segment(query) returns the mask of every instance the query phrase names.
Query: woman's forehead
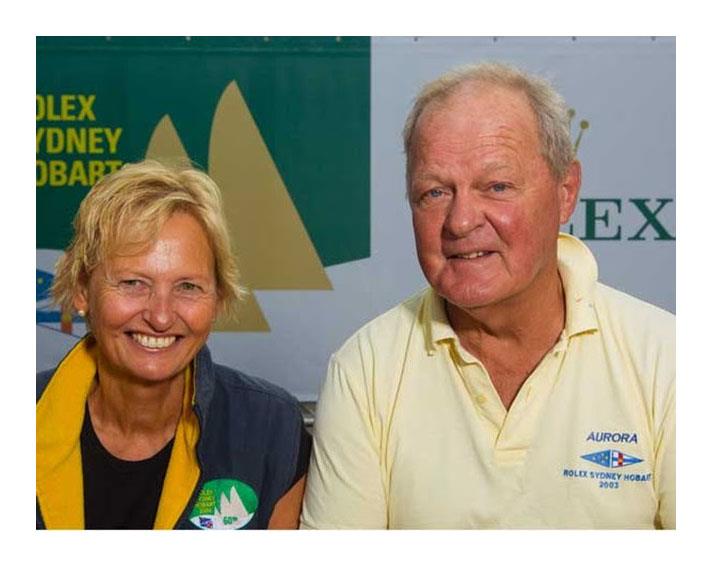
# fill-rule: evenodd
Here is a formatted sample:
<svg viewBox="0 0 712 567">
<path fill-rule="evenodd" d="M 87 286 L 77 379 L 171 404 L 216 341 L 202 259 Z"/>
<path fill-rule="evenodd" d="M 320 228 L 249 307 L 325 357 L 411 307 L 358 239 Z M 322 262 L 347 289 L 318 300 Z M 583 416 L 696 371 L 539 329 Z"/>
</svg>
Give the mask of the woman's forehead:
<svg viewBox="0 0 712 567">
<path fill-rule="evenodd" d="M 193 216 L 185 213 L 171 215 L 160 227 L 154 227 L 149 234 L 138 232 L 124 234 L 107 253 L 104 262 L 113 266 L 126 266 L 147 263 L 157 270 L 173 268 L 178 264 L 183 264 L 195 271 L 206 266 L 212 268 L 214 257 L 208 234 Z"/>
</svg>

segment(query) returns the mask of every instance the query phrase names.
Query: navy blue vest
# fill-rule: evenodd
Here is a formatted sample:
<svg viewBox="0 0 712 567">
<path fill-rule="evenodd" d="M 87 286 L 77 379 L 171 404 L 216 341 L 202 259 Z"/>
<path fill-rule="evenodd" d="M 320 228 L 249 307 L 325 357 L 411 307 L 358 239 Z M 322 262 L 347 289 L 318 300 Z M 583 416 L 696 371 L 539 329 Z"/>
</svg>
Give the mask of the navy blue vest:
<svg viewBox="0 0 712 567">
<path fill-rule="evenodd" d="M 200 434 L 197 446 L 197 458 L 200 469 L 200 478 L 188 504 L 176 525 L 175 529 L 199 529 L 241 527 L 245 529 L 266 529 L 276 503 L 305 471 L 305 459 L 300 459 L 299 451 L 304 429 L 299 405 L 296 399 L 280 387 L 212 362 L 208 347 L 204 346 L 196 357 L 194 378 L 196 391 L 194 408 L 200 424 Z M 55 371 L 48 371 L 37 374 L 37 399 L 38 401 Z M 45 527 L 37 505 L 37 528 Z M 220 510 L 219 515 L 214 513 L 216 505 Z"/>
</svg>

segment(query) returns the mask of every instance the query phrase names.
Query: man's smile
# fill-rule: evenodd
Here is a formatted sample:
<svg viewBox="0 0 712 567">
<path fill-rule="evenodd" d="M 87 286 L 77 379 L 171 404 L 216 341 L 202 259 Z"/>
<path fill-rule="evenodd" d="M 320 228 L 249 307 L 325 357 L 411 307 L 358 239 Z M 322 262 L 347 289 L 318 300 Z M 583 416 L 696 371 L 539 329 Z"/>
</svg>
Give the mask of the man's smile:
<svg viewBox="0 0 712 567">
<path fill-rule="evenodd" d="M 460 259 L 469 260 L 476 259 L 488 256 L 495 253 L 492 251 L 476 251 L 474 252 L 451 254 L 446 256 L 448 260 L 456 259 Z"/>
</svg>

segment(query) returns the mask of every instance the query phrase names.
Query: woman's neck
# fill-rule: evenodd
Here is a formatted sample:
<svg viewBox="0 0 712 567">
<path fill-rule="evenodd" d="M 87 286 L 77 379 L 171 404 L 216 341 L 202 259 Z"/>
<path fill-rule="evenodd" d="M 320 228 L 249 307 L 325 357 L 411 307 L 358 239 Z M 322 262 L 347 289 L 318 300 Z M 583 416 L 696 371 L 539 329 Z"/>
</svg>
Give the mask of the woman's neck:
<svg viewBox="0 0 712 567">
<path fill-rule="evenodd" d="M 100 361 L 96 380 L 87 400 L 88 409 L 95 432 L 106 449 L 115 456 L 127 460 L 138 460 L 150 457 L 161 449 L 174 435 L 182 410 L 185 381 L 182 373 L 169 380 L 158 383 L 114 377 L 110 372 L 102 372 L 102 365 Z"/>
</svg>

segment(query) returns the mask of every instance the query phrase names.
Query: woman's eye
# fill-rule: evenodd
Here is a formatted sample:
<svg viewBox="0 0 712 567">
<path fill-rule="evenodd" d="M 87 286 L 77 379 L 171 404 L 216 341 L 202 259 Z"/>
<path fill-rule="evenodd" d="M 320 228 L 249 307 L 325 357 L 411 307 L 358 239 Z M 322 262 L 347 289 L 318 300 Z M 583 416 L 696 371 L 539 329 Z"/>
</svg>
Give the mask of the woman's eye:
<svg viewBox="0 0 712 567">
<path fill-rule="evenodd" d="M 179 290 L 187 292 L 193 292 L 200 291 L 201 289 L 198 285 L 191 282 L 181 282 L 179 285 Z"/>
<path fill-rule="evenodd" d="M 126 279 L 119 282 L 119 288 L 127 292 L 134 293 L 141 293 L 147 289 L 147 285 L 144 281 L 137 279 Z"/>
</svg>

